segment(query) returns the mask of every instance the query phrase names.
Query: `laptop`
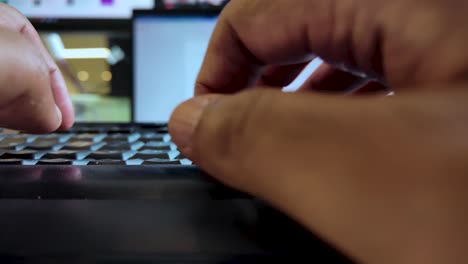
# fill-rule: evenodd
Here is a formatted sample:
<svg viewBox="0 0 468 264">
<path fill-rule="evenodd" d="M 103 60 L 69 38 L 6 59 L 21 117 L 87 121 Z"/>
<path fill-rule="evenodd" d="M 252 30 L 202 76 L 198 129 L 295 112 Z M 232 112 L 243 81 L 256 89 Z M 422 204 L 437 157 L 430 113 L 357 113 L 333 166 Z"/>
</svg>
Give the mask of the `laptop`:
<svg viewBox="0 0 468 264">
<path fill-rule="evenodd" d="M 224 186 L 213 179 L 180 153 L 171 141 L 166 125 L 171 111 L 178 103 L 192 96 L 192 86 L 210 35 L 217 20 L 220 9 L 198 9 L 135 11 L 132 22 L 132 83 L 129 87 L 131 112 L 129 121 L 85 120 L 81 121 L 68 131 L 46 135 L 34 135 L 23 133 L 12 135 L 2 132 L 0 145 L 0 263 L 239 263 L 293 263 L 305 257 L 309 261 L 325 259 L 337 263 L 349 263 L 347 259 L 323 241 L 307 231 L 294 221 L 258 199 Z M 84 113 L 96 107 L 96 98 L 79 93 L 74 102 L 79 102 Z"/>
</svg>

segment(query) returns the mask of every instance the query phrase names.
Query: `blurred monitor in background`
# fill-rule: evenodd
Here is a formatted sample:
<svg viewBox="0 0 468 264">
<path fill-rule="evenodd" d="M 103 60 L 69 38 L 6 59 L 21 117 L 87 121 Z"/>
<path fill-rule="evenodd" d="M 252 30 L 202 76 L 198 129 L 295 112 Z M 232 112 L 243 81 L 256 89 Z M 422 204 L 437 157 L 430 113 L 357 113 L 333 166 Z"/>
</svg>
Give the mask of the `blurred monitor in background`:
<svg viewBox="0 0 468 264">
<path fill-rule="evenodd" d="M 130 19 L 134 9 L 153 9 L 155 1 L 153 0 L 6 0 L 5 2 L 18 9 L 29 18 L 36 19 Z"/>
<path fill-rule="evenodd" d="M 39 32 L 41 38 L 63 73 L 73 102 L 78 122 L 130 122 L 132 115 L 132 64 L 131 17 L 134 9 L 154 9 L 154 0 L 10 0 L 5 1 L 27 16 Z"/>
<path fill-rule="evenodd" d="M 128 32 L 107 30 L 97 31 L 64 31 L 40 31 L 40 35 L 43 41 L 60 68 L 63 74 L 74 105 L 77 121 L 86 122 L 128 122 L 131 118 L 131 99 L 132 95 L 131 88 L 131 45 L 130 36 Z"/>
</svg>

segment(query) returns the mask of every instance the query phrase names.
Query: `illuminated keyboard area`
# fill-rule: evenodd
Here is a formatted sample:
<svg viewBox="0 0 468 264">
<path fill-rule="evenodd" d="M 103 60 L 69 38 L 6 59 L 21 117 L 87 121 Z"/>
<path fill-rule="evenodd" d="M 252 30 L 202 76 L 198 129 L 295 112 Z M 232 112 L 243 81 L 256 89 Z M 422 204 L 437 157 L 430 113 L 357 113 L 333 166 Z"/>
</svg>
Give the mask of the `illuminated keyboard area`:
<svg viewBox="0 0 468 264">
<path fill-rule="evenodd" d="M 0 165 L 192 165 L 191 161 L 187 159 L 180 153 L 168 134 L 167 128 L 163 125 L 100 125 L 80 124 L 67 131 L 43 135 L 37 135 L 25 133 L 12 133 L 5 130 L 0 136 Z"/>
</svg>

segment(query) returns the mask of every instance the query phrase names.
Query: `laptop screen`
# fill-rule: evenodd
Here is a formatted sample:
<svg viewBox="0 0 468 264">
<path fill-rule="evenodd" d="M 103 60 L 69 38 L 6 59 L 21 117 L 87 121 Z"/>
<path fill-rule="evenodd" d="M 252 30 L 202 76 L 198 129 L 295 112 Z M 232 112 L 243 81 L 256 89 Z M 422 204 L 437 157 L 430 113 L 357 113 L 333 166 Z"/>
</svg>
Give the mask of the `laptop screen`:
<svg viewBox="0 0 468 264">
<path fill-rule="evenodd" d="M 211 34 L 217 21 L 217 13 L 207 14 L 200 10 L 200 14 L 186 13 L 147 13 L 135 14 L 133 28 L 134 44 L 134 119 L 138 122 L 167 122 L 174 108 L 183 101 L 192 97 L 194 90 L 194 84 L 205 54 Z"/>
</svg>

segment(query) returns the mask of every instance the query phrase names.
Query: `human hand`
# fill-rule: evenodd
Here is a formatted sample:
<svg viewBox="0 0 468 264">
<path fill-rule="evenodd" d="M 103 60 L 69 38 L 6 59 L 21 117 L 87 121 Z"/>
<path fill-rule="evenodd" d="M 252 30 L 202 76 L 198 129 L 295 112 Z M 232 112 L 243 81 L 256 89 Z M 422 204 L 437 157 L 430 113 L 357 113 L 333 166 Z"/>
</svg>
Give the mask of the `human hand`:
<svg viewBox="0 0 468 264">
<path fill-rule="evenodd" d="M 71 127 L 74 121 L 73 109 L 64 80 L 58 68 L 43 45 L 36 31 L 27 19 L 17 11 L 8 5 L 0 3 L 0 127 L 22 130 L 37 133 L 51 132 L 58 129 L 66 129 Z"/>
<path fill-rule="evenodd" d="M 465 246 L 468 242 L 467 174 L 468 135 L 468 93 L 467 89 L 468 57 L 465 48 L 468 38 L 467 18 L 468 2 L 456 0 L 402 1 L 361 0 L 353 1 L 296 0 L 232 0 L 225 9 L 213 34 L 196 86 L 197 97 L 182 104 L 174 112 L 168 127 L 173 139 L 185 155 L 209 174 L 228 185 L 260 197 L 286 213 L 354 259 L 367 263 L 466 263 Z M 280 92 L 315 55 L 326 61 L 296 93 Z M 343 92 L 355 95 L 370 79 L 371 86 L 395 91 L 396 96 L 389 97 L 372 94 L 365 96 L 343 96 Z M 316 91 L 334 91 L 320 94 Z"/>
</svg>

